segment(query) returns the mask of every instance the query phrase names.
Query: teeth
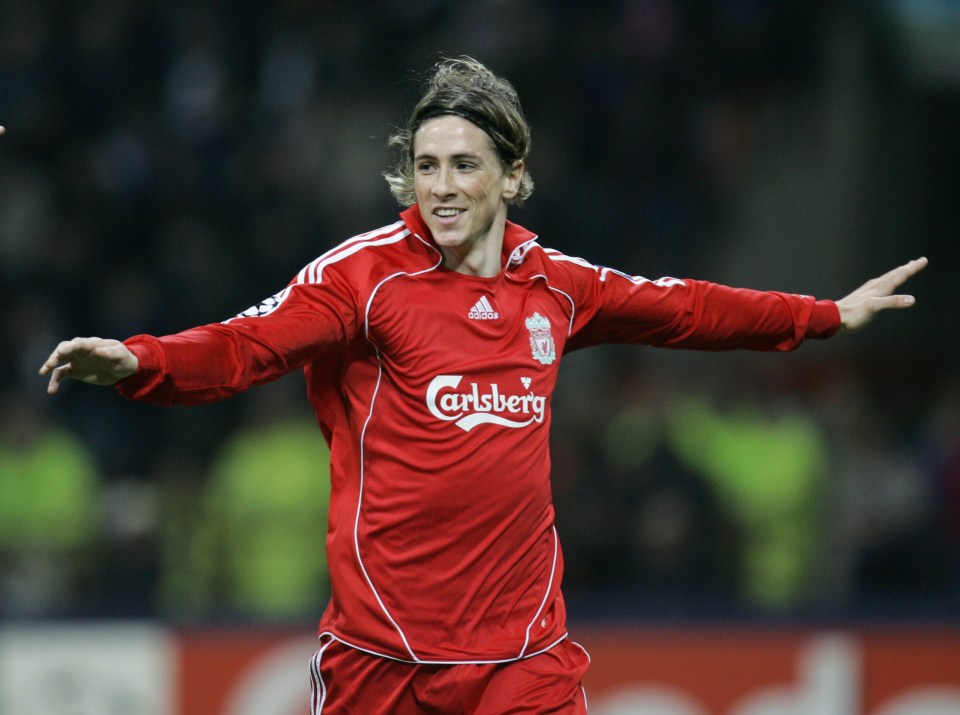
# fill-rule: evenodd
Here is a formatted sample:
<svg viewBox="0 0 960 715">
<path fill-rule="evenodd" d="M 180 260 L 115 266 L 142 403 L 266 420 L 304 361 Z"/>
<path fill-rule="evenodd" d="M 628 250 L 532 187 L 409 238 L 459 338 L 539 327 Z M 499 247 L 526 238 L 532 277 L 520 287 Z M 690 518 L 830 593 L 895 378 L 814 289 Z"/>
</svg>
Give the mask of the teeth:
<svg viewBox="0 0 960 715">
<path fill-rule="evenodd" d="M 437 216 L 444 217 L 451 217 L 459 214 L 462 211 L 458 209 L 446 208 L 436 209 L 435 213 Z"/>
</svg>

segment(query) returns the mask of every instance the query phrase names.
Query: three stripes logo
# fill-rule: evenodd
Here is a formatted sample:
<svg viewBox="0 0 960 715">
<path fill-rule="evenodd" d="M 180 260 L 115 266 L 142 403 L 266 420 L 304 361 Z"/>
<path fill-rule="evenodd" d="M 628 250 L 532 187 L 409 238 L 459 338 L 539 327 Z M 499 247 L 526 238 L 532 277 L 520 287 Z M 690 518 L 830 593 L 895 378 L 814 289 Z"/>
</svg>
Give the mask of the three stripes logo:
<svg viewBox="0 0 960 715">
<path fill-rule="evenodd" d="M 499 313 L 495 311 L 487 296 L 482 296 L 471 309 L 468 314 L 469 319 L 482 320 L 494 320 L 499 318 Z"/>
</svg>

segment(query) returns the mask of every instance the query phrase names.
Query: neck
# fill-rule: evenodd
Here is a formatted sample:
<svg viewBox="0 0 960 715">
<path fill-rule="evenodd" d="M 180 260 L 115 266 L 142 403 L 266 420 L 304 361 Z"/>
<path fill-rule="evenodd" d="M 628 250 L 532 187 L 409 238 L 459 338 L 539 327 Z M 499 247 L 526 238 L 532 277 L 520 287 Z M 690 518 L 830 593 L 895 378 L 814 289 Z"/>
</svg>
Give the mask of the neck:
<svg viewBox="0 0 960 715">
<path fill-rule="evenodd" d="M 482 277 L 495 277 L 501 270 L 500 252 L 498 250 L 495 256 L 479 255 L 476 250 L 472 250 L 463 255 L 455 249 L 441 247 L 441 251 L 444 257 L 443 264 L 448 269 L 467 275 Z"/>
<path fill-rule="evenodd" d="M 496 222 L 486 234 L 466 245 L 458 246 L 439 246 L 443 256 L 443 265 L 448 269 L 468 275 L 488 278 L 497 276 L 501 270 L 501 259 L 505 229 L 504 220 Z"/>
</svg>

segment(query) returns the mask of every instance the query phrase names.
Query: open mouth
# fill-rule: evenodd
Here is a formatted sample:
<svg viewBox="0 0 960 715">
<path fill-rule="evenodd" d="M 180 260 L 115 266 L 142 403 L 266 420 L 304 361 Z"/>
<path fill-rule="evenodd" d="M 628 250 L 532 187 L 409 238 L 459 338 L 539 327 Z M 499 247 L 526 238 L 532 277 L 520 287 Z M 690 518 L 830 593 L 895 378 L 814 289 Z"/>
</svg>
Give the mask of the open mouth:
<svg viewBox="0 0 960 715">
<path fill-rule="evenodd" d="M 454 218 L 465 212 L 465 209 L 447 208 L 438 208 L 433 211 L 433 215 L 441 219 L 449 219 Z"/>
</svg>

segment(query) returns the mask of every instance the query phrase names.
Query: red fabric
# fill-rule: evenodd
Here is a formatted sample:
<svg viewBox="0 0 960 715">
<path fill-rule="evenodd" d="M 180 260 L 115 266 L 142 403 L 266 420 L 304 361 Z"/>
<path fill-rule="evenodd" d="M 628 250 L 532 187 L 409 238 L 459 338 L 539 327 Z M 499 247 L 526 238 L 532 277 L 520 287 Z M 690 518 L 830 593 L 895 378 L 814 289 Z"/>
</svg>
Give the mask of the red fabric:
<svg viewBox="0 0 960 715">
<path fill-rule="evenodd" d="M 506 227 L 501 274 L 492 278 L 471 277 L 445 269 L 416 208 L 403 213 L 403 221 L 347 241 L 306 266 L 283 291 L 233 319 L 162 338 L 141 335 L 126 341 L 141 361 L 137 374 L 117 384 L 121 394 L 157 404 L 195 404 L 219 399 L 304 367 L 309 397 L 331 449 L 331 499 L 327 547 L 333 594 L 320 627 L 348 644 L 389 657 L 422 662 L 462 662 L 516 659 L 550 647 L 566 636 L 565 610 L 560 590 L 563 566 L 554 526 L 548 443 L 550 403 L 562 354 L 606 341 L 716 350 L 739 348 L 790 350 L 809 337 L 827 337 L 840 327 L 835 304 L 803 296 L 740 290 L 692 280 L 632 278 L 540 247 L 531 233 L 512 223 Z"/>
<path fill-rule="evenodd" d="M 586 653 L 578 644 L 566 640 L 544 653 L 525 659 L 498 664 L 429 665 L 407 663 L 371 655 L 346 646 L 335 640 L 324 639 L 321 648 L 311 661 L 312 715 L 384 714 L 397 715 L 454 715 L 458 713 L 474 715 L 525 715 L 545 714 L 558 715 L 583 715 L 587 712 L 584 693 L 581 682 L 590 661 Z"/>
</svg>

